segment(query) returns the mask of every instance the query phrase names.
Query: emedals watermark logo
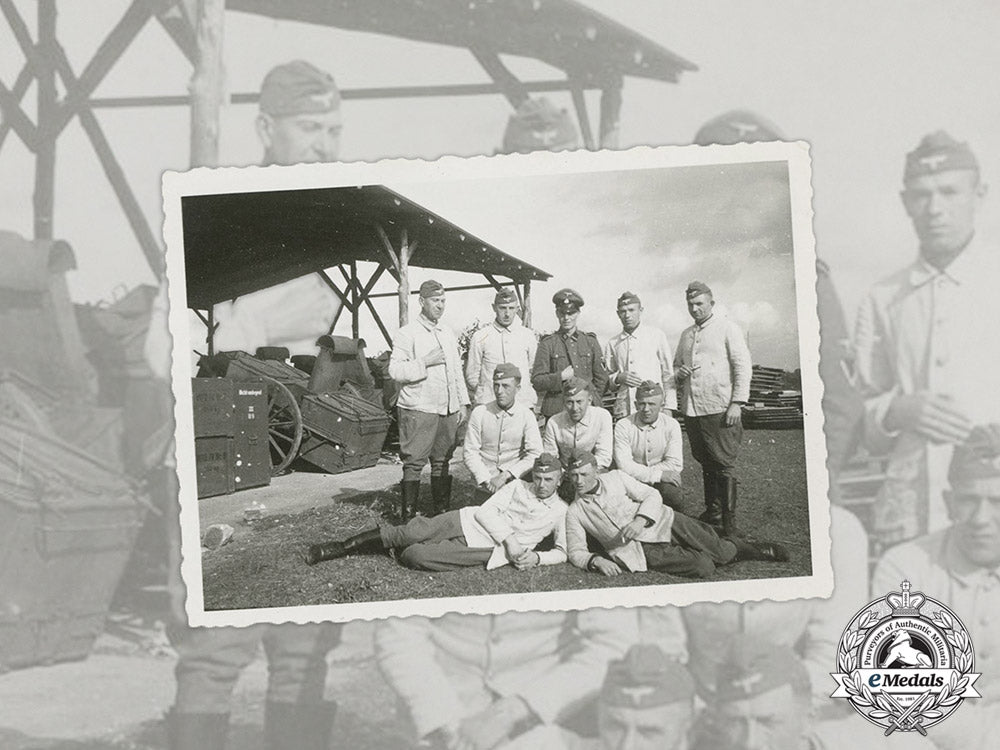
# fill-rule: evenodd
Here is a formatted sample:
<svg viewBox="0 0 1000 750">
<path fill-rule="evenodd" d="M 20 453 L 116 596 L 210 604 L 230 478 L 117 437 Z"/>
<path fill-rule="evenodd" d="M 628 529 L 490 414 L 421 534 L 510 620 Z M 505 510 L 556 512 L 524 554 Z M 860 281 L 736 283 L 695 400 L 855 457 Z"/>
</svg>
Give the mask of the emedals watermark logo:
<svg viewBox="0 0 1000 750">
<path fill-rule="evenodd" d="M 874 724 L 884 728 L 886 736 L 898 731 L 927 734 L 927 730 L 950 716 L 966 698 L 981 698 L 973 685 L 980 674 L 974 672 L 974 649 L 967 630 L 959 618 L 945 605 L 919 592 L 910 592 L 910 582 L 902 581 L 900 589 L 870 603 L 856 614 L 843 634 L 838 649 L 838 672 L 831 674 L 839 685 L 830 697 L 848 699 L 858 713 Z"/>
</svg>

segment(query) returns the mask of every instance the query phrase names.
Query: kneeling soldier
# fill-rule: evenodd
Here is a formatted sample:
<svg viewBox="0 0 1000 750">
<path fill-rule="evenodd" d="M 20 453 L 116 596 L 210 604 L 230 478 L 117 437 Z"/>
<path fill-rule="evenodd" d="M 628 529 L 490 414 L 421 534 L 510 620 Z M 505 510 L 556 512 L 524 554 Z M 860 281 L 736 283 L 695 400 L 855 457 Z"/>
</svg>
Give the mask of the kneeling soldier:
<svg viewBox="0 0 1000 750">
<path fill-rule="evenodd" d="M 636 390 L 635 413 L 617 422 L 614 428 L 614 455 L 616 467 L 630 476 L 657 489 L 668 506 L 679 510 L 682 506 L 681 472 L 683 467 L 683 448 L 681 427 L 673 417 L 662 411 L 664 396 L 662 384 L 645 380 Z"/>
<path fill-rule="evenodd" d="M 561 468 L 557 458 L 549 454 L 543 454 L 535 460 L 531 482 L 516 480 L 504 486 L 480 507 L 469 506 L 432 517 L 417 517 L 402 526 L 388 526 L 363 532 L 345 540 L 312 545 L 306 555 L 306 563 L 313 564 L 354 554 L 378 554 L 400 549 L 399 561 L 410 568 L 433 571 L 447 571 L 485 564 L 488 570 L 509 564 L 521 570 L 544 565 L 560 564 L 566 561 L 565 516 L 568 506 L 555 494 L 561 478 Z M 555 537 L 554 550 L 534 551 L 535 546 L 551 533 Z"/>
<path fill-rule="evenodd" d="M 596 458 L 588 452 L 577 452 L 570 461 L 568 469 L 576 496 L 566 515 L 567 552 L 570 562 L 580 568 L 614 576 L 624 571 L 639 572 L 650 569 L 682 576 L 705 577 L 712 575 L 716 566 L 744 560 L 788 561 L 788 552 L 780 545 L 768 542 L 754 543 L 721 538 L 712 526 L 665 507 L 658 491 L 617 470 L 598 475 Z M 591 554 L 587 542 L 588 534 L 600 543 L 607 555 Z"/>
</svg>

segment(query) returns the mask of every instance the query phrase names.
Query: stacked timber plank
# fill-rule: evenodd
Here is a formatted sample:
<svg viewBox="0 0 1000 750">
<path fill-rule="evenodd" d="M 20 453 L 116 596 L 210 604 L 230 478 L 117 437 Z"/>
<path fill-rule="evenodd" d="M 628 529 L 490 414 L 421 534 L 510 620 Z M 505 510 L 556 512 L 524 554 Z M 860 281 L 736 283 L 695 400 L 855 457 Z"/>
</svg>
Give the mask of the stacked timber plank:
<svg viewBox="0 0 1000 750">
<path fill-rule="evenodd" d="M 801 429 L 803 425 L 802 396 L 800 391 L 784 389 L 786 373 L 782 369 L 754 365 L 751 380 L 749 402 L 743 410 L 743 425 L 750 429 Z"/>
</svg>

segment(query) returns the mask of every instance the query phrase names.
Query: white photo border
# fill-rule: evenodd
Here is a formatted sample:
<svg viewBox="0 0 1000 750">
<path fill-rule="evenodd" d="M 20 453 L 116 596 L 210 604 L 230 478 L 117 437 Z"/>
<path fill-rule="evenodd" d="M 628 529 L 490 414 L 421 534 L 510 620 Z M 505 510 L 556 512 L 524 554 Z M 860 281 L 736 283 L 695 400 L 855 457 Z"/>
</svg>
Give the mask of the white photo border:
<svg viewBox="0 0 1000 750">
<path fill-rule="evenodd" d="M 537 153 L 468 158 L 444 157 L 434 161 L 395 159 L 376 162 L 206 169 L 164 173 L 162 181 L 167 277 L 169 288 L 169 326 L 173 341 L 172 377 L 175 400 L 175 437 L 181 525 L 181 575 L 187 589 L 185 608 L 191 626 L 244 626 L 267 623 L 369 620 L 416 615 L 435 617 L 451 612 L 493 614 L 514 611 L 561 611 L 591 608 L 684 605 L 700 602 L 782 601 L 830 596 L 833 590 L 829 504 L 822 408 L 823 387 L 819 375 L 819 329 L 816 288 L 816 263 L 809 145 L 799 141 L 709 146 L 638 147 L 623 151 Z M 754 579 L 526 593 L 209 611 L 204 610 L 200 524 L 196 480 L 188 318 L 181 199 L 186 196 L 384 184 L 401 185 L 446 180 L 462 180 L 635 170 L 782 161 L 788 164 L 799 352 L 802 385 L 810 541 L 811 575 L 768 579 Z"/>
</svg>

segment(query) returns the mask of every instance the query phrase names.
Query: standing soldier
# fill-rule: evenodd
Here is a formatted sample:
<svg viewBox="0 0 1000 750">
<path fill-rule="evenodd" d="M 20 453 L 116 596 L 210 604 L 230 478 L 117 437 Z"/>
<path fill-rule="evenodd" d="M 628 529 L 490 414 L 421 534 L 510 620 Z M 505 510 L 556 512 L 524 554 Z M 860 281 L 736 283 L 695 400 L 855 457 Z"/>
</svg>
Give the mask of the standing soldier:
<svg viewBox="0 0 1000 750">
<path fill-rule="evenodd" d="M 327 670 L 326 655 L 340 640 L 340 626 L 328 623 L 264 625 L 241 628 L 191 628 L 186 625 L 180 601 L 184 584 L 172 580 L 172 597 L 177 601 L 178 621 L 171 629 L 171 639 L 178 654 L 176 699 L 168 719 L 168 742 L 172 750 L 222 750 L 226 742 L 232 692 L 243 670 L 255 659 L 263 641 L 269 669 L 264 721 L 265 750 L 325 750 L 329 745 L 336 704 L 323 700 Z M 257 131 L 265 150 L 264 164 L 291 164 L 301 161 L 334 161 L 338 156 L 341 124 L 340 95 L 332 77 L 308 63 L 297 61 L 271 69 L 262 85 Z M 299 311 L 305 303 L 315 307 L 320 296 L 312 276 L 277 287 L 279 297 L 295 301 Z M 273 310 L 277 300 L 274 290 L 264 290 L 255 306 Z M 297 332 L 315 339 L 316 332 L 302 319 L 293 321 Z M 148 350 L 147 357 L 158 359 L 156 353 Z M 180 574 L 173 564 L 171 575 Z M 256 319 L 249 315 L 244 324 Z M 287 317 L 287 305 L 281 315 Z"/>
<path fill-rule="evenodd" d="M 741 407 L 748 400 L 752 366 L 750 353 L 743 333 L 735 322 L 713 312 L 715 303 L 710 287 L 699 281 L 692 281 L 686 291 L 687 307 L 695 324 L 682 331 L 675 358 L 675 378 L 680 394 L 680 410 L 683 414 L 693 456 L 702 466 L 706 510 L 699 518 L 707 523 L 721 527 L 725 536 L 738 534 L 735 519 L 737 500 L 737 482 L 734 471 L 742 440 Z"/>
<path fill-rule="evenodd" d="M 673 379 L 671 348 L 664 333 L 658 329 L 647 325 L 640 325 L 643 309 L 641 301 L 636 294 L 626 291 L 618 298 L 617 311 L 623 330 L 611 339 L 605 347 L 604 358 L 611 386 L 617 391 L 613 414 L 617 420 L 635 412 L 636 389 L 644 381 L 660 382 L 663 392 L 663 407 L 672 410 L 677 408 Z"/>
<path fill-rule="evenodd" d="M 432 512 L 436 514 L 449 509 L 452 479 L 450 475 L 449 463 L 455 449 L 458 429 L 466 417 L 469 400 L 457 342 L 452 331 L 440 322 L 445 308 L 445 289 L 438 281 L 428 280 L 421 284 L 419 291 L 420 314 L 417 320 L 399 329 L 395 338 L 389 365 L 389 376 L 401 386 L 398 399 L 400 452 L 403 463 L 403 477 L 401 485 L 403 515 L 417 510 L 421 472 L 429 458 L 431 465 Z"/>
<path fill-rule="evenodd" d="M 492 323 L 476 331 L 470 339 L 466 374 L 466 379 L 474 405 L 489 404 L 493 399 L 493 372 L 499 363 L 510 363 L 516 366 L 520 372 L 520 379 L 526 383 L 530 380 L 531 368 L 537 348 L 537 341 L 533 331 L 521 324 L 518 314 L 520 306 L 516 294 L 512 289 L 506 287 L 497 292 L 493 305 L 495 318 Z M 537 397 L 533 388 L 525 387 L 518 390 L 517 401 L 530 409 L 537 403 Z"/>
<path fill-rule="evenodd" d="M 546 420 L 563 409 L 563 386 L 571 377 L 578 377 L 590 383 L 593 397 L 599 405 L 607 386 L 608 378 L 602 359 L 601 347 L 595 334 L 578 330 L 577 323 L 584 299 L 573 289 L 562 289 L 554 295 L 553 300 L 560 329 L 542 338 L 538 346 L 532 370 L 531 384 L 542 397 L 541 413 Z"/>
<path fill-rule="evenodd" d="M 968 146 L 939 131 L 926 136 L 906 158 L 902 202 L 919 239 L 919 256 L 909 265 L 874 286 L 859 311 L 856 330 L 857 372 L 865 402 L 865 441 L 874 454 L 888 453 L 887 479 L 873 508 L 873 533 L 880 544 L 888 545 L 947 526 L 947 511 L 941 499 L 952 448 L 968 439 L 972 426 L 971 416 L 985 423 L 997 418 L 990 394 L 995 390 L 996 335 L 998 266 L 994 247 L 975 233 L 975 221 L 988 188 L 981 180 L 977 160 Z"/>
</svg>

